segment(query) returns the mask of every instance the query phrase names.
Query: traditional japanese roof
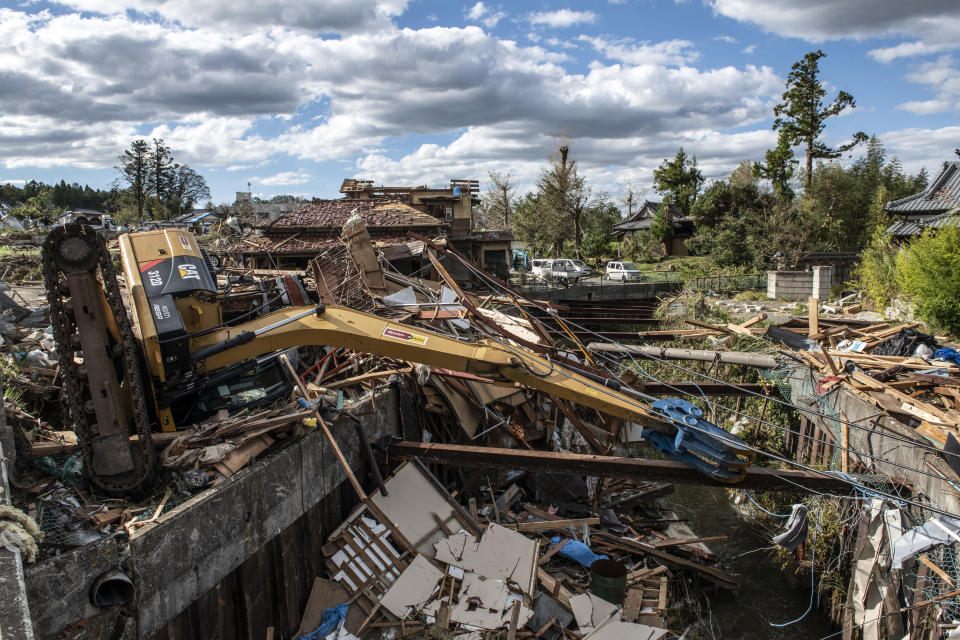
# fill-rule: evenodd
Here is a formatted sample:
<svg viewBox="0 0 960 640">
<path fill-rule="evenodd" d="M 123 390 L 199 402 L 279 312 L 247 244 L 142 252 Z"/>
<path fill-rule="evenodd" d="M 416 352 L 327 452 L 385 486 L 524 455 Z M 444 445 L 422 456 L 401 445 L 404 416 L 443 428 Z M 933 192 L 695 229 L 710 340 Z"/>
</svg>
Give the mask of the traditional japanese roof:
<svg viewBox="0 0 960 640">
<path fill-rule="evenodd" d="M 953 210 L 960 206 L 960 162 L 945 162 L 940 173 L 930 184 L 926 190 L 900 199 L 889 202 L 884 206 L 884 210 L 890 213 L 906 215 L 935 215 Z"/>
<path fill-rule="evenodd" d="M 613 226 L 614 233 L 621 232 L 619 233 L 644 230 L 649 229 L 654 218 L 662 203 L 660 202 L 645 200 L 637 212 L 625 220 Z M 679 208 L 672 204 L 668 204 L 672 219 L 675 228 L 687 224 L 693 224 L 693 218 L 689 216 L 684 216 Z"/>
<path fill-rule="evenodd" d="M 946 226 L 956 226 L 960 225 L 960 216 L 954 215 L 950 211 L 936 215 L 900 220 L 892 224 L 886 229 L 886 233 L 898 237 L 907 237 L 919 235 L 925 230 L 931 228 L 940 228 Z"/>
<path fill-rule="evenodd" d="M 319 200 L 284 215 L 264 228 L 264 233 L 269 234 L 276 232 L 288 233 L 293 231 L 328 230 L 340 230 L 354 211 L 362 217 L 372 235 L 376 228 L 434 229 L 445 224 L 439 220 L 399 201 L 389 201 L 345 198 L 334 200 Z"/>
</svg>

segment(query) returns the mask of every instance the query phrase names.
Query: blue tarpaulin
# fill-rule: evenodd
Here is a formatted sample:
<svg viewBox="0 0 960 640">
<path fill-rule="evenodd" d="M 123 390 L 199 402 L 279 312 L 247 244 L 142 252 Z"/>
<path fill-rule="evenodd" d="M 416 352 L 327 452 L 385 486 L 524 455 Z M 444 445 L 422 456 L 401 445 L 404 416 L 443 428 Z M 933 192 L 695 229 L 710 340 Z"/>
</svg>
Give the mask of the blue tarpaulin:
<svg viewBox="0 0 960 640">
<path fill-rule="evenodd" d="M 322 640 L 339 626 L 346 617 L 351 603 L 347 602 L 328 609 L 324 609 L 320 625 L 313 631 L 306 635 L 300 636 L 298 640 Z"/>
<path fill-rule="evenodd" d="M 581 542 L 570 539 L 557 553 L 560 555 L 566 557 L 579 563 L 587 569 L 597 560 L 602 559 L 608 559 L 608 556 L 594 553 L 588 546 Z M 551 538 L 551 545 L 559 543 L 563 538 L 558 536 Z"/>
</svg>

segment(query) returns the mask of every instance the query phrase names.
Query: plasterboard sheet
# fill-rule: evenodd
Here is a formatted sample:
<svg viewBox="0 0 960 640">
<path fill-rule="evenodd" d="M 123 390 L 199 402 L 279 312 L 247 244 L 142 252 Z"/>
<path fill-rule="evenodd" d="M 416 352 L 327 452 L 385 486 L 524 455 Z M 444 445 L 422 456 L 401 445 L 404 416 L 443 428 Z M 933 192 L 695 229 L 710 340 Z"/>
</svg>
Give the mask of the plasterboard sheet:
<svg viewBox="0 0 960 640">
<path fill-rule="evenodd" d="M 630 623 L 619 620 L 612 620 L 584 636 L 582 640 L 658 640 L 667 634 L 667 630 L 634 623 Z"/>
<path fill-rule="evenodd" d="M 431 600 L 439 582 L 443 576 L 442 572 L 431 564 L 429 560 L 418 553 L 413 560 L 389 589 L 380 601 L 381 606 L 399 618 L 404 619 L 412 609 L 416 609 L 426 604 Z"/>
<path fill-rule="evenodd" d="M 384 497 L 380 492 L 375 492 L 369 497 L 384 513 L 393 524 L 417 549 L 421 553 L 431 558 L 434 554 L 434 543 L 445 536 L 439 528 L 434 513 L 449 527 L 454 530 L 459 529 L 462 525 L 454 514 L 454 509 L 419 465 L 409 462 L 401 466 L 393 476 L 385 482 L 389 495 Z"/>
<path fill-rule="evenodd" d="M 570 605 L 581 634 L 587 633 L 609 619 L 618 610 L 617 606 L 591 593 L 584 593 L 570 598 Z"/>
<path fill-rule="evenodd" d="M 481 575 L 488 578 L 495 578 L 515 583 L 523 593 L 532 596 L 535 584 L 539 543 L 521 534 L 492 523 L 486 530 L 478 543 L 473 535 L 462 532 L 439 540 L 435 546 L 436 558 L 443 562 Z"/>
</svg>

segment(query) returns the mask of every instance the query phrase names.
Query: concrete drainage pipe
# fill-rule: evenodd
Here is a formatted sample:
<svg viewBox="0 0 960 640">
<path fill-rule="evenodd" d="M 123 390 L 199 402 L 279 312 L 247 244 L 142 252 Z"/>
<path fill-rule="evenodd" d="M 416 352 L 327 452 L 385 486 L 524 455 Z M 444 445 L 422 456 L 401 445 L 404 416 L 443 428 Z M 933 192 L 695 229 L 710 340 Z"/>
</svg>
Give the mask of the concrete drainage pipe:
<svg viewBox="0 0 960 640">
<path fill-rule="evenodd" d="M 131 604 L 136 598 L 136 588 L 131 579 L 120 569 L 115 569 L 100 575 L 92 584 L 90 595 L 93 604 L 98 608 L 103 609 L 119 605 Z"/>
</svg>

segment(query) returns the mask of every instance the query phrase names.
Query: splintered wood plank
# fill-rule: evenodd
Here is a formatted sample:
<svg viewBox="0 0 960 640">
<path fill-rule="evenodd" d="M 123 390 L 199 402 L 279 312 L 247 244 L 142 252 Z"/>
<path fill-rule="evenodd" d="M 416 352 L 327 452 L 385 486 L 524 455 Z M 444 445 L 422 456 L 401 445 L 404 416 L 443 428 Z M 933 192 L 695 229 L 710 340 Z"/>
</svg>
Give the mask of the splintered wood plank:
<svg viewBox="0 0 960 640">
<path fill-rule="evenodd" d="M 627 593 L 623 607 L 622 619 L 627 622 L 634 622 L 639 614 L 642 604 L 642 591 L 638 589 L 630 589 Z"/>
</svg>

